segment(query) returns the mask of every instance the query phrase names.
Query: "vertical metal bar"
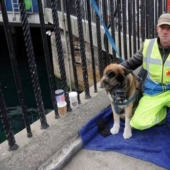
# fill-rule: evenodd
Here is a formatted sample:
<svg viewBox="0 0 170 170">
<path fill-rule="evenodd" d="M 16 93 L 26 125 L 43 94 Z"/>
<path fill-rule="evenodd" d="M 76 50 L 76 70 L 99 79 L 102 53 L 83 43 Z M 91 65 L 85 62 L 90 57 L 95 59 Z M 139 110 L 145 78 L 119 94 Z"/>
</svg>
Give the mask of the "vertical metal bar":
<svg viewBox="0 0 170 170">
<path fill-rule="evenodd" d="M 136 48 L 136 19 L 135 14 L 136 16 L 135 5 L 135 0 L 133 0 L 132 5 L 133 16 L 132 20 L 133 28 L 133 53 L 136 53 L 137 49 Z"/>
<path fill-rule="evenodd" d="M 103 0 L 102 3 L 103 18 L 103 20 L 106 26 L 108 25 L 108 21 L 107 8 L 107 1 L 105 0 Z M 105 49 L 106 55 L 105 54 L 107 63 L 108 65 L 110 63 L 109 56 L 109 50 L 108 43 L 108 39 L 106 38 L 105 40 L 107 41 L 104 41 L 105 45 Z"/>
<path fill-rule="evenodd" d="M 128 59 L 127 48 L 127 35 L 126 37 L 127 33 L 127 26 L 126 11 L 127 7 L 126 6 L 126 1 L 124 0 L 122 0 L 122 5 L 123 19 L 123 39 L 124 45 L 123 43 L 124 49 L 124 57 L 126 61 Z"/>
<path fill-rule="evenodd" d="M 158 17 L 162 14 L 163 10 L 162 12 L 162 4 L 163 2 L 164 1 L 160 0 L 158 2 Z"/>
<path fill-rule="evenodd" d="M 149 4 L 150 1 L 147 1 L 147 5 L 145 7 L 146 23 L 146 38 L 149 38 L 149 24 L 150 26 L 149 20 L 149 16 L 150 18 L 149 13 L 149 6 L 150 2 Z"/>
<path fill-rule="evenodd" d="M 37 69 L 35 61 L 35 58 L 33 46 L 31 36 L 29 25 L 27 17 L 27 12 L 26 12 L 24 0 L 19 0 L 20 15 L 21 19 L 23 32 L 26 49 L 29 66 L 32 80 L 33 88 L 36 102 L 39 115 L 40 116 L 41 128 L 44 129 L 48 128 L 49 126 L 47 123 L 46 119 L 44 106 L 41 93 L 41 90 L 38 77 Z"/>
<path fill-rule="evenodd" d="M 67 20 L 67 24 L 69 36 L 70 46 L 72 61 L 72 65 L 74 78 L 75 86 L 75 90 L 77 91 L 78 95 L 78 101 L 79 105 L 81 103 L 80 98 L 79 90 L 78 79 L 76 67 L 75 57 L 74 52 L 73 37 L 71 24 L 70 15 L 70 11 L 69 7 L 68 3 L 69 5 L 69 0 L 65 0 L 64 3 L 65 1 L 66 10 Z"/>
<path fill-rule="evenodd" d="M 132 44 L 131 40 L 132 36 L 132 15 L 131 4 L 131 0 L 128 0 L 128 28 L 129 42 L 129 56 L 132 57 Z"/>
<path fill-rule="evenodd" d="M 166 12 L 166 0 L 163 0 L 163 12 Z"/>
<path fill-rule="evenodd" d="M 105 66 L 104 63 L 104 59 L 102 53 L 101 37 L 100 25 L 100 21 L 96 12 L 95 10 L 96 27 L 97 44 L 98 56 L 99 65 L 99 69 L 100 79 L 103 75 L 103 71 Z M 97 6 L 98 4 L 98 0 L 96 0 Z"/>
<path fill-rule="evenodd" d="M 139 23 L 139 17 L 140 11 L 139 4 L 139 0 L 137 0 L 136 6 L 137 12 L 137 47 L 139 50 L 140 46 L 140 29 L 141 25 Z"/>
<path fill-rule="evenodd" d="M 94 53 L 94 49 L 92 35 L 91 21 L 91 17 L 90 4 L 89 0 L 85 0 L 87 1 L 87 10 L 88 24 L 89 32 L 90 46 L 92 61 L 92 70 L 93 74 L 94 88 L 94 92 L 97 92 L 97 89 L 96 82 L 97 84 L 96 79 L 96 75 L 95 62 Z"/>
<path fill-rule="evenodd" d="M 41 27 L 41 32 L 43 44 L 45 58 L 47 71 L 48 75 L 49 84 L 50 88 L 51 95 L 53 107 L 55 114 L 55 118 L 59 118 L 58 110 L 57 105 L 57 103 L 55 97 L 55 89 L 54 80 L 54 76 L 52 68 L 52 64 L 50 58 L 50 54 L 48 45 L 47 40 L 45 25 L 43 11 L 42 7 L 42 3 L 41 0 L 37 0 L 39 9 L 39 15 Z"/>
<path fill-rule="evenodd" d="M 30 125 L 28 115 L 27 109 L 24 97 L 24 93 L 22 88 L 21 81 L 19 73 L 18 66 L 16 59 L 12 37 L 10 28 L 8 18 L 6 9 L 4 0 L 1 0 L 0 2 L 1 6 L 3 19 L 4 23 L 4 28 L 6 36 L 7 43 L 10 57 L 11 64 L 15 81 L 16 86 L 20 103 L 22 110 L 22 115 L 24 119 L 24 123 L 27 131 L 27 137 L 32 137 L 32 134 Z"/>
<path fill-rule="evenodd" d="M 81 55 L 82 65 L 83 76 L 84 84 L 85 97 L 86 99 L 91 98 L 89 90 L 89 85 L 88 78 L 87 74 L 88 74 L 87 70 L 86 57 L 85 52 L 84 37 L 82 23 L 82 18 L 80 8 L 80 1 L 78 0 L 76 0 L 75 3 L 77 18 L 78 33 L 79 35 L 80 51 Z"/>
<path fill-rule="evenodd" d="M 9 150 L 17 150 L 19 146 L 16 143 L 12 130 L 11 125 L 7 116 L 7 111 L 6 104 L 4 99 L 2 90 L 1 85 L 0 83 L 0 115 L 2 122 L 5 132 L 7 140 L 8 140 Z"/>
<path fill-rule="evenodd" d="M 155 26 L 157 25 L 158 15 L 158 10 L 157 1 L 158 0 L 154 1 L 154 6 L 155 16 L 154 20 Z M 154 35 L 155 37 L 157 33 L 156 32 L 155 27 L 154 29 Z"/>
<path fill-rule="evenodd" d="M 152 16 L 152 12 L 154 12 L 150 10 L 152 10 L 151 7 L 152 9 L 151 5 L 152 3 L 150 2 L 153 0 L 148 1 L 148 6 L 147 4 L 148 8 L 148 38 L 152 38 L 151 37 L 152 32 L 150 32 L 154 30 L 151 30 L 151 24 L 152 20 L 151 22 Z"/>
<path fill-rule="evenodd" d="M 164 0 L 163 3 L 163 12 L 167 12 L 167 0 Z"/>
<path fill-rule="evenodd" d="M 122 48 L 121 35 L 122 26 L 121 15 L 121 0 L 117 0 L 118 10 L 118 42 L 119 46 L 120 56 L 122 56 Z"/>
<path fill-rule="evenodd" d="M 61 76 L 62 83 L 62 87 L 65 93 L 66 100 L 67 104 L 67 110 L 70 111 L 72 110 L 70 106 L 70 103 L 68 94 L 68 90 L 66 75 L 65 67 L 64 63 L 64 59 L 62 46 L 61 39 L 59 24 L 58 18 L 57 7 L 57 0 L 51 0 L 51 6 L 53 19 L 54 29 L 55 36 L 56 42 L 56 44 L 58 56 L 59 67 Z"/>
<path fill-rule="evenodd" d="M 63 28 L 63 32 L 65 43 L 65 47 L 66 61 L 67 69 L 66 67 L 68 78 L 68 82 L 70 91 L 72 91 L 72 84 L 71 80 L 72 82 L 71 71 L 71 65 L 69 51 L 68 46 L 67 35 L 66 28 L 66 24 L 64 12 L 64 3 L 63 1 L 59 2 L 61 3 L 61 7 L 62 19 Z"/>
<path fill-rule="evenodd" d="M 145 37 L 146 33 L 145 35 L 146 26 L 145 23 L 146 25 L 145 20 L 145 1 L 143 0 L 141 0 L 141 32 L 142 42 L 143 42 L 146 36 Z"/>
<path fill-rule="evenodd" d="M 158 15 L 158 2 L 159 1 L 155 0 L 155 23 L 157 23 Z"/>
<path fill-rule="evenodd" d="M 155 27 L 154 18 L 155 13 L 154 6 L 154 0 L 151 0 L 150 7 L 150 17 L 151 15 L 150 20 L 150 38 L 154 38 Z"/>
<path fill-rule="evenodd" d="M 149 0 L 151 1 L 148 1 L 148 10 L 149 8 L 148 13 L 148 17 L 149 15 L 148 20 L 148 36 L 149 38 L 153 38 L 153 33 L 154 33 L 153 29 L 153 25 L 154 17 L 153 19 L 154 11 L 153 4 L 153 0 Z"/>
<path fill-rule="evenodd" d="M 111 18 L 110 16 L 111 29 L 111 33 L 114 40 L 115 40 L 115 23 L 114 18 L 115 20 L 115 15 L 116 11 L 114 14 L 114 4 L 112 0 L 110 0 L 110 12 Z M 112 53 L 113 55 L 112 62 L 116 63 L 117 62 L 116 59 L 116 53 L 114 49 L 112 47 Z"/>
</svg>

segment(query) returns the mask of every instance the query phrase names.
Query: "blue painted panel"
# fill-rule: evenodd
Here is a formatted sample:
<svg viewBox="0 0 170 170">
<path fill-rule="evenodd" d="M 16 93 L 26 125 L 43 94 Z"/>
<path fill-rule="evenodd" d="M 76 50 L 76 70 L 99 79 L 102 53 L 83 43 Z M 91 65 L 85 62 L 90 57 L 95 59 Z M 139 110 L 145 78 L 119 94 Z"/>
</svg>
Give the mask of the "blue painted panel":
<svg viewBox="0 0 170 170">
<path fill-rule="evenodd" d="M 33 7 L 33 12 L 38 12 L 38 7 L 37 0 L 32 0 L 32 7 L 31 9 L 28 10 L 28 12 L 32 12 L 32 9 Z M 5 0 L 6 4 L 7 11 L 12 11 L 12 7 L 11 0 Z M 15 8 L 16 8 L 15 11 L 18 11 L 18 6 L 16 3 Z M 14 3 L 18 1 L 17 0 L 13 0 Z"/>
<path fill-rule="evenodd" d="M 7 11 L 12 11 L 12 9 L 11 0 L 5 0 L 6 4 Z"/>
<path fill-rule="evenodd" d="M 38 7 L 37 0 L 32 0 L 33 6 L 33 10 L 34 12 L 38 12 Z"/>
</svg>

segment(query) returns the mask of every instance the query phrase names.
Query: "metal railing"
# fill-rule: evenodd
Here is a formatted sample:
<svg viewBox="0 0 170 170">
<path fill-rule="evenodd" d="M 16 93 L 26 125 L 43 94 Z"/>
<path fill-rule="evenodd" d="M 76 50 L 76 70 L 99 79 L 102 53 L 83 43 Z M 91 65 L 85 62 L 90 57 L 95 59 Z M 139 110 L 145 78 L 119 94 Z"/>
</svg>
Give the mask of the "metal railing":
<svg viewBox="0 0 170 170">
<path fill-rule="evenodd" d="M 96 0 L 96 3 L 99 4 L 102 14 L 103 20 L 110 31 L 114 40 L 116 39 L 115 44 L 119 50 L 120 55 L 125 59 L 130 58 L 141 46 L 141 42 L 146 38 L 152 38 L 156 36 L 156 32 L 154 27 L 160 14 L 167 11 L 166 6 L 167 0 L 128 0 L 102 1 Z M 79 96 L 78 73 L 76 69 L 75 55 L 75 51 L 73 43 L 72 27 L 70 17 L 70 15 L 74 13 L 77 18 L 77 24 L 80 48 L 80 52 L 82 64 L 82 69 L 83 85 L 86 99 L 90 98 L 89 85 L 87 73 L 87 63 L 84 38 L 82 20 L 84 19 L 88 20 L 88 24 L 92 65 L 93 81 L 94 91 L 97 92 L 96 82 L 96 72 L 93 42 L 93 36 L 95 36 L 97 40 L 97 59 L 99 64 L 98 69 L 101 78 L 104 69 L 106 65 L 112 62 L 120 62 L 113 48 L 111 55 L 108 48 L 109 42 L 106 35 L 101 36 L 101 22 L 97 15 L 95 10 L 92 7 L 89 0 L 80 1 L 78 0 L 64 0 L 64 6 L 66 15 L 68 30 L 69 42 L 71 53 L 72 67 L 75 85 L 75 89 L 78 93 L 79 104 L 81 102 Z M 37 70 L 37 68 L 30 30 L 30 26 L 28 23 L 27 12 L 25 8 L 24 0 L 19 0 L 19 8 L 22 25 L 23 34 L 29 66 L 35 98 L 41 124 L 41 128 L 45 129 L 49 127 L 46 117 Z M 32 137 L 32 134 L 28 117 L 27 108 L 22 87 L 16 59 L 14 46 L 6 8 L 4 0 L 0 0 L 0 3 L 3 20 L 3 24 L 7 41 L 14 78 L 18 93 L 18 96 L 22 110 L 23 119 L 28 137 Z M 55 0 L 51 0 L 46 3 L 48 7 L 52 9 L 53 25 L 58 56 L 59 66 L 61 76 L 62 88 L 65 94 L 67 103 L 67 110 L 71 111 L 68 94 L 69 90 L 67 83 L 62 43 L 61 42 L 60 28 L 58 22 L 58 15 L 57 10 L 61 9 L 59 1 Z M 50 89 L 53 106 L 55 113 L 55 118 L 59 118 L 58 110 L 55 98 L 55 90 L 54 75 L 50 55 L 45 28 L 46 26 L 44 20 L 41 0 L 37 0 L 38 4 L 42 38 L 45 58 L 48 76 L 48 82 Z M 2 84 L 0 85 L 0 116 L 9 146 L 9 150 L 16 150 L 18 147 L 15 140 L 8 116 L 7 108 L 3 93 Z M 96 35 L 92 35 L 92 26 L 91 28 L 92 20 L 96 25 Z M 102 48 L 102 38 L 104 41 L 105 52 Z M 84 15 L 82 15 L 82 3 L 84 8 Z"/>
</svg>

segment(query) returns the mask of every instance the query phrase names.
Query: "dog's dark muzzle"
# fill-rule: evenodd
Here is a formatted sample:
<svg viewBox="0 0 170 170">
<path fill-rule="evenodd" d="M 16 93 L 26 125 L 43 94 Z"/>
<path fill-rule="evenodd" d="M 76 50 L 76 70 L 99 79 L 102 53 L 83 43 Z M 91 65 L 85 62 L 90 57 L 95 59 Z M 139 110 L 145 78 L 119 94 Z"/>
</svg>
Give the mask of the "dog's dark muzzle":
<svg viewBox="0 0 170 170">
<path fill-rule="evenodd" d="M 114 89 L 111 91 L 111 95 L 113 99 L 114 103 L 118 103 L 123 102 L 126 100 L 126 93 L 125 89 L 121 88 L 116 88 L 118 89 Z"/>
</svg>

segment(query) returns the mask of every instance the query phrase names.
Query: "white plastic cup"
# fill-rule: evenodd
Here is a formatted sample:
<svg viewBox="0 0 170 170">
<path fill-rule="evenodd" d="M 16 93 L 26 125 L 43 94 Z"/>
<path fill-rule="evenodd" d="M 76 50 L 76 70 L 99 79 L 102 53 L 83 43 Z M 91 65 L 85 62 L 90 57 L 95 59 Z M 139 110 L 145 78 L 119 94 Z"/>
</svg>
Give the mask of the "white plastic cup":
<svg viewBox="0 0 170 170">
<path fill-rule="evenodd" d="M 74 109 L 78 106 L 77 93 L 78 92 L 72 91 L 74 92 L 70 92 L 69 95 L 70 105 L 72 109 Z"/>
<path fill-rule="evenodd" d="M 60 103 L 61 104 L 65 104 L 65 98 L 64 91 L 61 89 L 59 89 L 55 91 L 55 95 L 57 104 Z"/>
<path fill-rule="evenodd" d="M 66 115 L 67 111 L 67 103 L 65 102 L 61 103 L 57 103 L 58 108 L 58 112 L 60 116 L 61 117 Z"/>
</svg>

